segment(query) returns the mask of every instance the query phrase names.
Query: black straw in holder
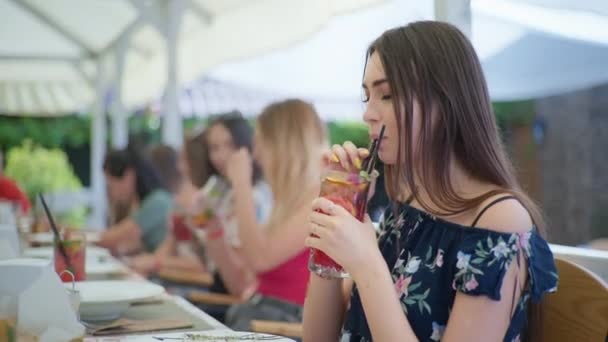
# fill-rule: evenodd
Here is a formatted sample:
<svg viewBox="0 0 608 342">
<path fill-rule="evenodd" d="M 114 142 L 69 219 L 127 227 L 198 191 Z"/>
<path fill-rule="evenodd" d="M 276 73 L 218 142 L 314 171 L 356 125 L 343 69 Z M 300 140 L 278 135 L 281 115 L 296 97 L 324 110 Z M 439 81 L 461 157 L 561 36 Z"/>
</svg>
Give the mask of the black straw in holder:
<svg viewBox="0 0 608 342">
<path fill-rule="evenodd" d="M 377 139 L 376 140 L 375 138 L 370 151 L 370 157 L 366 159 L 366 164 L 364 169 L 367 173 L 370 176 L 373 171 L 378 158 L 378 153 L 380 146 L 381 142 L 382 142 L 385 130 L 385 125 L 383 125 Z"/>
<path fill-rule="evenodd" d="M 361 170 L 367 170 L 370 162 L 371 156 L 372 151 L 374 150 L 376 145 L 377 145 L 378 139 L 376 138 L 371 141 L 368 147 L 369 156 L 364 160 L 362 165 Z"/>
<path fill-rule="evenodd" d="M 59 250 L 64 259 L 68 270 L 72 270 L 71 262 L 64 247 L 59 231 L 56 225 L 52 215 L 42 194 L 40 192 L 39 196 L 48 219 L 58 244 Z"/>
</svg>

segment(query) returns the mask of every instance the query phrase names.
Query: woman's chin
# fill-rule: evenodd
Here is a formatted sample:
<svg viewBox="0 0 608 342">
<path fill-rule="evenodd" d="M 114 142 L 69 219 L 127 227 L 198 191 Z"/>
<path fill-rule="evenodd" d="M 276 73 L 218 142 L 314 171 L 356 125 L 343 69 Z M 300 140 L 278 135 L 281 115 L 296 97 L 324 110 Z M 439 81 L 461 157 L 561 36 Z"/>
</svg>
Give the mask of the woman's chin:
<svg viewBox="0 0 608 342">
<path fill-rule="evenodd" d="M 381 149 L 378 154 L 379 159 L 381 160 L 383 164 L 388 165 L 394 165 L 396 162 L 396 158 L 393 156 L 389 155 L 388 156 L 386 152 Z"/>
</svg>

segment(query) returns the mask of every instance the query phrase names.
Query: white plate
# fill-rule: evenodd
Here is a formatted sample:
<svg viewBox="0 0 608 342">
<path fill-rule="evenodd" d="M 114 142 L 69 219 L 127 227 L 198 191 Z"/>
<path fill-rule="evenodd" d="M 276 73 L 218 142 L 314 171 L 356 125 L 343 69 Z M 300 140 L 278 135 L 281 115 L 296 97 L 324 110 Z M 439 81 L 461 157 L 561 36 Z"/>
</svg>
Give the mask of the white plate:
<svg viewBox="0 0 608 342">
<path fill-rule="evenodd" d="M 131 303 L 155 297 L 164 293 L 164 288 L 158 285 L 144 281 L 85 281 L 76 283 L 76 289 L 80 291 L 81 301 L 79 312 L 82 320 L 87 321 L 98 321 L 113 320 L 119 318 L 129 307 Z M 66 287 L 71 287 L 71 284 L 65 284 Z"/>
<path fill-rule="evenodd" d="M 125 268 L 121 264 L 117 262 L 113 259 L 109 259 L 105 261 L 101 262 L 97 260 L 91 260 L 87 258 L 85 266 L 85 270 L 87 275 L 95 276 L 108 275 L 113 275 L 125 273 Z"/>
<path fill-rule="evenodd" d="M 54 240 L 54 236 L 52 232 L 42 232 L 38 233 L 33 233 L 29 235 L 28 239 L 30 243 L 47 244 L 52 244 Z M 88 244 L 96 243 L 100 241 L 101 232 L 91 231 L 85 231 L 86 240 Z"/>
<path fill-rule="evenodd" d="M 28 248 L 23 252 L 24 256 L 32 258 L 41 258 L 52 259 L 54 254 L 53 247 L 49 246 L 41 247 Z M 86 259 L 98 259 L 107 258 L 111 257 L 111 253 L 106 249 L 101 247 L 93 246 L 86 246 Z"/>
<path fill-rule="evenodd" d="M 224 341 L 229 338 L 248 336 L 254 334 L 257 336 L 262 336 L 277 337 L 268 341 L 277 342 L 294 342 L 294 340 L 284 337 L 273 335 L 248 332 L 243 332 L 228 330 L 208 330 L 206 331 L 199 331 L 184 333 L 174 333 L 164 334 L 160 333 L 135 336 L 127 336 L 125 341 L 133 342 L 137 342 L 158 341 L 153 337 L 166 338 L 183 338 L 183 342 L 195 341 L 199 341 L 201 340 L 186 339 L 186 334 L 191 334 L 202 335 L 206 337 L 214 337 L 219 341 Z"/>
</svg>

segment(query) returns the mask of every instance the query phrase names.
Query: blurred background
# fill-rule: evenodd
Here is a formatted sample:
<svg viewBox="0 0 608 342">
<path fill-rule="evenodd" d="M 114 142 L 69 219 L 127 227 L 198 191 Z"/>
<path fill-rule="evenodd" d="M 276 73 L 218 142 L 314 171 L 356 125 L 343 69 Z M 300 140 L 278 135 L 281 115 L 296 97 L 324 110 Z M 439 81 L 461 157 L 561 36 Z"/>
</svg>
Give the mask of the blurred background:
<svg viewBox="0 0 608 342">
<path fill-rule="evenodd" d="M 367 130 L 361 119 L 363 111 L 360 86 L 367 45 L 386 29 L 418 20 L 443 20 L 455 24 L 470 37 L 482 61 L 500 129 L 524 187 L 543 207 L 549 223 L 549 241 L 557 244 L 584 245 L 608 236 L 608 7 L 606 0 L 184 0 L 0 0 L 0 145 L 5 175 L 15 180 L 34 202 L 35 193 L 46 192 L 55 211 L 64 213 L 63 219 L 75 225 L 102 227 L 106 216 L 106 195 L 101 163 L 108 148 L 124 148 L 131 140 L 143 145 L 161 143 L 180 148 L 184 134 L 203 128 L 210 116 L 238 110 L 253 120 L 267 103 L 296 96 L 313 103 L 328 125 L 332 144 L 350 140 L 363 147 L 368 143 Z"/>
</svg>

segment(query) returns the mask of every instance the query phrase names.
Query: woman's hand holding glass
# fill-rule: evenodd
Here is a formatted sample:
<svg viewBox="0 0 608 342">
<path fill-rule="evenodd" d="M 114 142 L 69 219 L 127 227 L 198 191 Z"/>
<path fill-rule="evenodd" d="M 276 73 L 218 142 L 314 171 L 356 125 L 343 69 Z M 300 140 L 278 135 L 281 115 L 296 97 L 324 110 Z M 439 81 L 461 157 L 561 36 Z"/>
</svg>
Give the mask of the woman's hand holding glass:
<svg viewBox="0 0 608 342">
<path fill-rule="evenodd" d="M 191 207 L 189 208 L 187 216 L 188 216 L 187 223 L 195 236 L 200 239 L 206 241 L 223 235 L 223 226 L 221 222 L 222 213 L 220 209 L 220 201 L 213 198 L 209 198 L 209 193 L 200 192 L 196 194 Z"/>
<path fill-rule="evenodd" d="M 351 211 L 329 199 L 336 197 L 322 191 L 322 195 L 329 195 L 328 199 L 321 196 L 314 201 L 310 218 L 310 235 L 305 242 L 307 246 L 320 250 L 336 262 L 348 273 L 355 277 L 360 265 L 364 264 L 369 256 L 378 251 L 375 232 L 369 216 L 361 213 L 356 218 Z M 357 147 L 352 142 L 347 142 L 342 145 L 334 145 L 331 150 L 323 154 L 323 162 L 328 175 L 333 171 L 339 171 L 351 174 L 358 178 L 364 159 L 369 156 L 369 150 Z M 375 182 L 375 177 L 371 177 L 371 189 L 367 190 L 370 198 Z M 357 206 L 354 202 L 349 204 Z M 354 182 L 351 186 L 357 186 Z"/>
</svg>

